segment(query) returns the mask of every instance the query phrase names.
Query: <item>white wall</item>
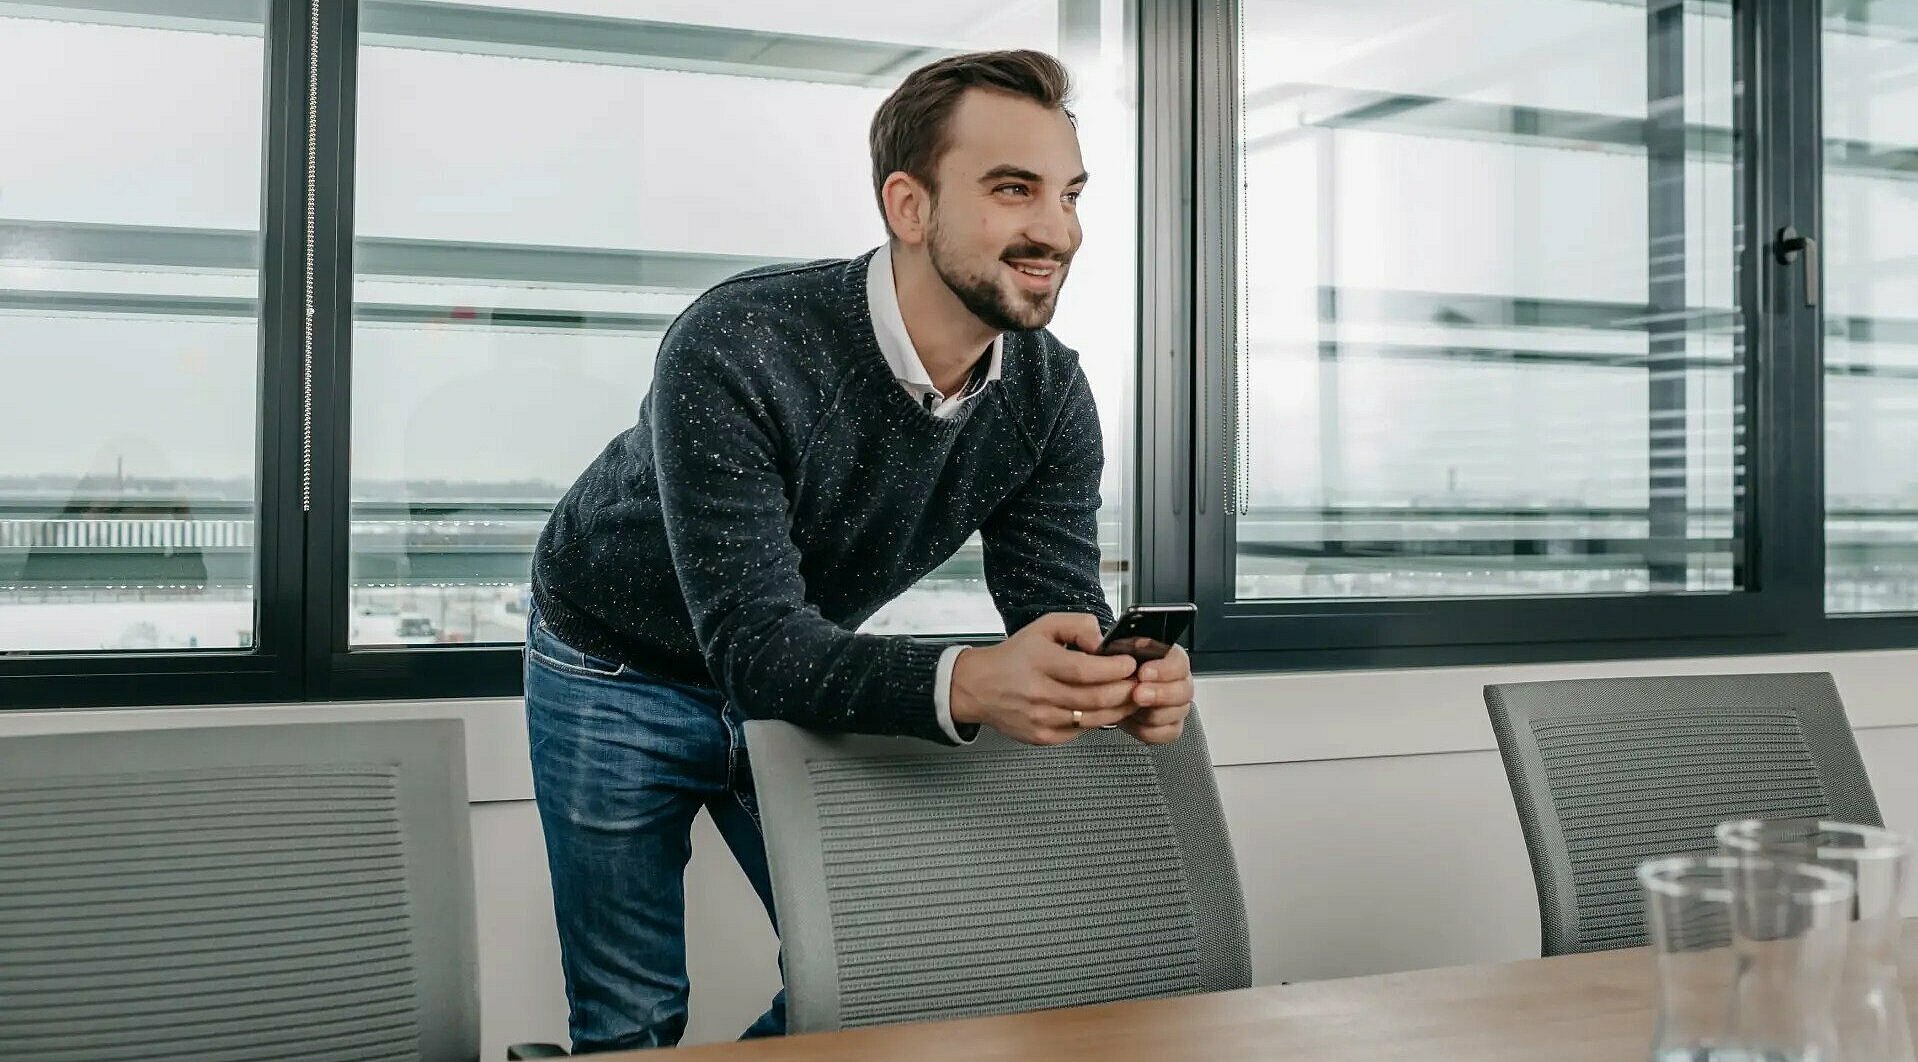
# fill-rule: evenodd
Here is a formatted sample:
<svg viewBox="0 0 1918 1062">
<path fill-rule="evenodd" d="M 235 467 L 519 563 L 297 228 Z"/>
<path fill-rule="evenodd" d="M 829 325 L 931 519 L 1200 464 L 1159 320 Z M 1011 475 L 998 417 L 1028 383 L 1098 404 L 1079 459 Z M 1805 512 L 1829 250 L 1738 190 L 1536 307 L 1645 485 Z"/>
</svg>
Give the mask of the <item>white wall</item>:
<svg viewBox="0 0 1918 1062">
<path fill-rule="evenodd" d="M 1837 677 L 1888 825 L 1918 830 L 1918 701 L 1905 692 L 1918 684 L 1918 651 L 1669 661 L 1201 678 L 1199 690 L 1248 903 L 1258 982 L 1292 981 L 1536 955 L 1538 940 L 1535 900 L 1521 837 L 1480 697 L 1485 682 L 1616 674 L 1829 670 Z M 339 720 L 376 712 L 383 717 L 456 716 L 467 721 L 486 1057 L 499 1057 L 512 1039 L 566 1040 L 564 1004 L 539 825 L 531 800 L 523 720 L 517 700 L 56 712 L 0 712 L 0 735 L 203 725 L 214 722 Z M 701 820 L 689 875 L 689 964 L 695 985 L 689 1043 L 729 1038 L 756 1017 L 776 987 L 775 942 L 754 896 L 709 825 Z"/>
</svg>

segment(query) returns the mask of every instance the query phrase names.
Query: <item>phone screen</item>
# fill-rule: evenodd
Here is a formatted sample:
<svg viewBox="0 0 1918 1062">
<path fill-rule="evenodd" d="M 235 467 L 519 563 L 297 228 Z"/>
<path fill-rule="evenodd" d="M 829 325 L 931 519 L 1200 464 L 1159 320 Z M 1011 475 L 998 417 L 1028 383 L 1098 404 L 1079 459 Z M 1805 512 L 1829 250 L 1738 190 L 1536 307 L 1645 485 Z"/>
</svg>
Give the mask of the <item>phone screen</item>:
<svg viewBox="0 0 1918 1062">
<path fill-rule="evenodd" d="M 1098 650 L 1101 655 L 1129 655 L 1142 662 L 1164 658 L 1188 627 L 1196 610 L 1195 606 L 1187 605 L 1143 605 L 1130 607 L 1117 619 Z"/>
</svg>

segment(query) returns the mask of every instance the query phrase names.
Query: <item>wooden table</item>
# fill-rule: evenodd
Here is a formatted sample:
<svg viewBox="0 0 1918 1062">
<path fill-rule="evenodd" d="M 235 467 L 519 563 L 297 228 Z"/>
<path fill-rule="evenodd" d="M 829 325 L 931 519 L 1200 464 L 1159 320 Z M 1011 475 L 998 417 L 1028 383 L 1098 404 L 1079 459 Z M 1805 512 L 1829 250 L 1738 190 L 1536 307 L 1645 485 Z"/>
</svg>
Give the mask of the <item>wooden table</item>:
<svg viewBox="0 0 1918 1062">
<path fill-rule="evenodd" d="M 942 1022 L 872 1028 L 783 1039 L 682 1049 L 671 1057 L 686 1062 L 853 1062 L 870 1059 L 898 1059 L 907 1062 L 1134 1062 L 1246 1060 L 1298 1062 L 1638 1062 L 1646 1057 L 1653 1014 L 1651 957 L 1643 948 L 1634 950 L 1258 988 L 1243 991 Z M 1918 1016 L 1918 919 L 1906 923 L 1904 949 L 1907 1006 Z M 635 1052 L 594 1057 L 645 1062 L 662 1056 Z"/>
</svg>

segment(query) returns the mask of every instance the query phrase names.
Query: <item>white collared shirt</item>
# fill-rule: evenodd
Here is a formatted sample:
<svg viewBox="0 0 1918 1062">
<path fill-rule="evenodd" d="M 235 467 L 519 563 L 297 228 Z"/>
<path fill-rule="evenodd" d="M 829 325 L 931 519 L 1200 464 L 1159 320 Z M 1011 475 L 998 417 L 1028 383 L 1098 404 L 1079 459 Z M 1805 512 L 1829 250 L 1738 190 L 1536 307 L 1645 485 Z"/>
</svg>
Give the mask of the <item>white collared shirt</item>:
<svg viewBox="0 0 1918 1062">
<path fill-rule="evenodd" d="M 893 375 L 912 397 L 936 417 L 949 418 L 980 392 L 977 388 L 949 397 L 942 394 L 933 383 L 908 333 L 898 301 L 896 283 L 888 245 L 882 245 L 873 254 L 866 279 L 867 297 L 875 337 Z M 1004 338 L 1001 333 L 992 340 L 984 383 L 1001 378 Z"/>
<path fill-rule="evenodd" d="M 983 390 L 983 384 L 1001 378 L 1004 334 L 996 335 L 990 348 L 988 368 L 981 384 L 948 398 L 935 387 L 908 333 L 898 301 L 896 284 L 888 245 L 882 244 L 871 256 L 866 281 L 866 292 L 875 337 L 892 373 L 904 389 L 933 416 L 944 419 L 954 416 Z M 937 719 L 944 733 L 955 742 L 965 743 L 952 720 L 950 698 L 953 667 L 958 656 L 970 646 L 959 645 L 948 648 L 939 658 L 934 685 L 934 700 Z"/>
</svg>

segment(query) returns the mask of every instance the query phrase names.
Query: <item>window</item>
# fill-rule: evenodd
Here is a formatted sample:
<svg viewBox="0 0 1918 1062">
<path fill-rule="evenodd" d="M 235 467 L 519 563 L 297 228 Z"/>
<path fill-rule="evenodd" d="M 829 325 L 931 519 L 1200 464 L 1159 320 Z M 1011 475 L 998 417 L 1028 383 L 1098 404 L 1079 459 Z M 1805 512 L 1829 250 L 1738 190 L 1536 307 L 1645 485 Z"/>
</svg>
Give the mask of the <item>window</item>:
<svg viewBox="0 0 1918 1062">
<path fill-rule="evenodd" d="M 516 642 L 524 632 L 529 554 L 551 506 L 604 445 L 634 421 L 664 328 L 702 290 L 753 265 L 863 254 L 884 237 L 871 197 L 866 131 L 873 112 L 906 72 L 951 50 L 1029 45 L 1060 55 L 1074 69 L 1082 144 L 1095 181 L 1082 204 L 1088 238 L 1053 330 L 1082 353 L 1102 411 L 1109 452 L 1104 526 L 1111 595 L 1118 597 L 1135 341 L 1126 307 L 1134 305 L 1134 138 L 1121 2 L 819 4 L 543 4 L 540 9 L 367 1 L 360 4 L 351 377 L 351 549 L 349 646 Z M 1001 629 L 984 585 L 976 541 L 868 624 L 884 633 L 965 634 Z"/>
<path fill-rule="evenodd" d="M 1783 277 L 1756 254 L 1785 206 L 1755 197 L 1758 175 L 1786 172 L 1788 147 L 1741 132 L 1790 79 L 1749 79 L 1758 20 L 1783 17 L 1777 8 L 1667 0 L 1632 6 L 1592 0 L 1416 0 L 1360 5 L 1304 0 L 1221 0 L 1203 5 L 1196 33 L 1202 68 L 1196 170 L 1200 361 L 1194 379 L 1193 594 L 1202 609 L 1195 642 L 1210 666 L 1314 666 L 1543 658 L 1781 644 L 1792 634 L 1805 577 L 1784 543 L 1802 532 L 1784 498 L 1803 492 L 1781 455 L 1796 447 L 1792 347 L 1755 284 Z"/>
<path fill-rule="evenodd" d="M 85 15 L 0 5 L 0 10 L 0 252 L 0 649 L 0 653 L 142 652 L 246 648 L 257 635 L 263 144 L 265 4 L 225 4 L 225 20 L 173 19 L 158 1 Z"/>
<path fill-rule="evenodd" d="M 1918 269 L 1918 16 L 1909 0 L 1200 0 L 854 0 L 425 0 L 0 3 L 0 531 L 0 703 L 9 707 L 515 694 L 531 547 L 557 497 L 638 411 L 664 327 L 715 282 L 753 265 L 862 254 L 884 237 L 869 189 L 866 132 L 873 109 L 908 71 L 954 50 L 1030 45 L 1067 61 L 1092 184 L 1080 206 L 1087 238 L 1052 330 L 1082 355 L 1106 431 L 1103 581 L 1112 600 L 1198 601 L 1193 646 L 1202 669 L 1334 667 L 1918 646 Z M 975 543 L 865 625 L 872 632 L 977 637 L 998 631 Z"/>
<path fill-rule="evenodd" d="M 1918 444 L 1918 255 L 1918 79 L 1918 14 L 1909 3 L 1827 3 L 1824 39 L 1824 271 L 1826 608 L 1833 613 L 1918 612 Z"/>
<path fill-rule="evenodd" d="M 1243 7 L 1242 178 L 1235 437 L 1230 440 L 1235 599 L 1443 597 L 1721 591 L 1740 587 L 1745 548 L 1733 513 L 1744 474 L 1739 395 L 1745 355 L 1734 260 L 1729 7 L 1649 26 L 1646 8 L 1580 0 L 1482 0 L 1354 5 L 1297 0 L 1247 0 Z"/>
</svg>

